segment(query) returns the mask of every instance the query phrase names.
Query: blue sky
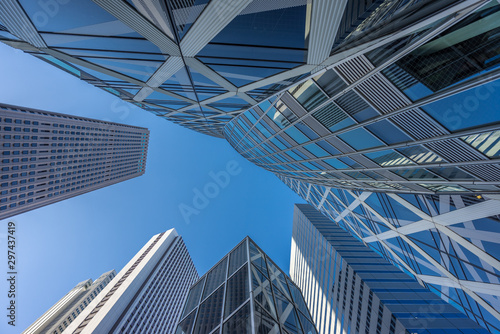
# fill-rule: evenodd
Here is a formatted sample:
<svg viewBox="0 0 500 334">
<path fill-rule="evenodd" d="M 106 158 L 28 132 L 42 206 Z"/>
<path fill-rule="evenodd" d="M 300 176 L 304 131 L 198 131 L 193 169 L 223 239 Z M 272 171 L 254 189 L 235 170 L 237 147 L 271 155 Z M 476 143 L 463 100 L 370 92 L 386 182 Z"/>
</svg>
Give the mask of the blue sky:
<svg viewBox="0 0 500 334">
<path fill-rule="evenodd" d="M 0 102 L 146 127 L 151 131 L 146 175 L 32 211 L 2 222 L 0 229 L 0 266 L 6 273 L 7 249 L 5 236 L 8 221 L 15 221 L 17 226 L 18 300 L 17 326 L 13 328 L 6 324 L 5 315 L 1 314 L 0 333 L 20 333 L 80 281 L 90 278 L 94 279 L 104 272 L 115 268 L 118 272 L 153 235 L 174 227 L 183 237 L 200 275 L 204 273 L 243 238 L 248 234 L 284 270 L 288 272 L 293 210 L 293 203 L 305 203 L 275 176 L 245 160 L 224 140 L 202 135 L 159 118 L 112 95 L 90 85 L 38 59 L 0 43 Z M 242 172 L 232 176 L 228 184 L 196 215 L 192 215 L 189 224 L 184 220 L 179 208 L 183 204 L 192 206 L 195 189 L 201 190 L 212 180 L 210 174 L 225 170 L 229 162 L 238 165 Z M 0 310 L 7 306 L 7 282 L 2 278 L 0 285 Z"/>
</svg>

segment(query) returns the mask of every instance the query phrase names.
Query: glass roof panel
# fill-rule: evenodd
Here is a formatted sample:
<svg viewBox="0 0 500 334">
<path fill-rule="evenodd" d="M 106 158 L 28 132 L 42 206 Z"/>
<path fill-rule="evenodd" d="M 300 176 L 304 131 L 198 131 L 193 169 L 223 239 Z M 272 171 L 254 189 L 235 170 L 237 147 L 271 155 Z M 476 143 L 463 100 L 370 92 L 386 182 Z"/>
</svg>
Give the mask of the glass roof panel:
<svg viewBox="0 0 500 334">
<path fill-rule="evenodd" d="M 382 142 L 366 130 L 362 128 L 357 129 L 338 135 L 338 137 L 356 150 L 360 150 L 372 148 L 376 147 L 385 146 Z"/>
<path fill-rule="evenodd" d="M 235 85 L 235 86 L 240 87 L 245 85 L 265 78 L 279 73 L 285 71 L 284 69 L 261 68 L 238 66 L 214 65 L 206 65 L 214 70 L 220 75 Z"/>
<path fill-rule="evenodd" d="M 244 44 L 251 45 L 274 46 L 293 48 L 305 48 L 306 6 L 293 7 L 267 11 L 263 8 L 259 8 L 261 12 L 256 12 L 244 15 L 239 15 L 228 24 L 212 41 L 216 43 L 225 43 L 241 45 Z M 245 35 L 244 39 L 240 38 Z"/>
<path fill-rule="evenodd" d="M 58 32 L 65 31 L 73 33 L 80 33 L 84 34 L 96 32 L 103 33 L 109 35 L 117 35 L 127 33 L 133 33 L 132 29 L 119 21 L 112 15 L 90 0 L 80 0 L 71 2 L 71 5 L 63 5 L 55 2 L 53 6 L 47 6 L 45 11 L 42 9 L 39 2 L 30 0 L 20 0 L 21 4 L 35 26 L 39 31 L 45 31 Z"/>
<path fill-rule="evenodd" d="M 163 62 L 154 61 L 136 60 L 107 59 L 99 58 L 95 58 L 85 57 L 83 59 L 116 72 L 118 72 L 142 81 L 146 82 L 163 63 Z"/>
<path fill-rule="evenodd" d="M 160 49 L 155 45 L 149 41 L 143 38 L 120 38 L 100 36 L 74 35 L 41 33 L 41 35 L 47 44 L 52 47 L 63 47 L 81 49 L 87 49 L 115 51 L 125 51 L 140 52 L 142 51 L 152 53 L 161 54 Z"/>
</svg>

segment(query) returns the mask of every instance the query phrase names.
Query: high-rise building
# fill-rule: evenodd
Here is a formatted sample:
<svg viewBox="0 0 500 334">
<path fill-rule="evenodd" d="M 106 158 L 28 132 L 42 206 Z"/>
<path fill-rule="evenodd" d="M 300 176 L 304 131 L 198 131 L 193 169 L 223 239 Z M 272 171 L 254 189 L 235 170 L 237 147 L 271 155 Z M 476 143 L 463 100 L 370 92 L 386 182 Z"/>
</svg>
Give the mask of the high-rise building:
<svg viewBox="0 0 500 334">
<path fill-rule="evenodd" d="M 314 184 L 338 188 L 400 193 L 500 193 L 500 90 L 500 50 L 498 46 L 500 42 L 500 4 L 496 1 L 474 1 L 464 8 L 465 2 L 456 2 L 457 10 L 437 21 L 424 20 L 411 32 L 402 37 L 390 36 L 387 43 L 375 48 L 367 47 L 354 56 L 340 59 L 323 71 L 238 115 L 224 127 L 225 135 L 233 147 L 246 158 L 258 165 L 279 175 Z M 405 3 L 412 8 L 423 1 L 384 1 L 384 3 Z M 372 15 L 365 22 L 378 16 Z"/>
<path fill-rule="evenodd" d="M 497 194 L 483 197 L 456 195 L 434 195 L 390 194 L 338 189 L 308 184 L 283 177 L 284 182 L 320 212 L 364 243 L 400 269 L 411 275 L 445 301 L 450 303 L 492 332 L 498 332 L 500 325 L 500 260 L 498 225 L 500 220 L 500 199 Z"/>
<path fill-rule="evenodd" d="M 5 0 L 0 3 L 0 41 L 31 54 L 63 70 L 159 116 L 196 131 L 225 139 L 245 158 L 277 175 L 294 189 L 299 189 L 308 201 L 379 252 L 465 312 L 482 326 L 500 329 L 499 296 L 500 258 L 497 195 L 500 191 L 500 68 L 500 3 L 496 0 L 319 0 L 269 1 L 263 0 L 159 1 L 84 0 L 64 3 L 49 1 L 42 3 L 24 0 Z"/>
<path fill-rule="evenodd" d="M 173 333 L 189 288 L 199 277 L 181 236 L 178 235 L 174 228 L 152 237 L 144 246 L 102 291 L 80 314 L 64 331 L 69 334 L 86 333 Z"/>
<path fill-rule="evenodd" d="M 73 75 L 157 115 L 194 130 L 218 137 L 224 137 L 223 129 L 227 122 L 248 108 L 299 81 L 338 62 L 420 31 L 428 25 L 436 23 L 439 28 L 459 20 L 462 16 L 455 18 L 454 14 L 462 10 L 469 11 L 486 1 L 474 0 L 365 0 L 313 0 L 281 0 L 277 1 L 257 0 L 164 1 L 160 0 L 90 0 L 68 1 L 49 0 L 40 2 L 24 0 L 3 0 L 0 4 L 0 41 L 29 53 Z"/>
<path fill-rule="evenodd" d="M 58 334 L 63 332 L 80 314 L 92 301 L 110 282 L 116 275 L 115 269 L 103 274 L 93 282 L 89 279 L 78 284 L 54 305 L 23 332 L 21 334 Z"/>
<path fill-rule="evenodd" d="M 360 333 L 373 334 L 406 333 L 489 333 L 457 309 L 434 294 L 411 277 L 394 266 L 309 205 L 295 205 L 290 274 L 295 283 L 302 289 L 306 303 L 312 312 L 312 316 L 320 333 Z"/>
<path fill-rule="evenodd" d="M 142 175 L 145 171 L 149 137 L 149 131 L 144 128 L 22 107 L 0 104 L 1 169 L 0 190 L 0 219 L 15 215 L 104 187 Z"/>
<path fill-rule="evenodd" d="M 207 334 L 211 333 L 236 334 L 278 333 L 289 334 L 317 334 L 316 330 L 300 290 L 290 279 L 250 238 L 247 237 L 191 287 L 185 303 L 182 315 L 175 334 Z"/>
</svg>

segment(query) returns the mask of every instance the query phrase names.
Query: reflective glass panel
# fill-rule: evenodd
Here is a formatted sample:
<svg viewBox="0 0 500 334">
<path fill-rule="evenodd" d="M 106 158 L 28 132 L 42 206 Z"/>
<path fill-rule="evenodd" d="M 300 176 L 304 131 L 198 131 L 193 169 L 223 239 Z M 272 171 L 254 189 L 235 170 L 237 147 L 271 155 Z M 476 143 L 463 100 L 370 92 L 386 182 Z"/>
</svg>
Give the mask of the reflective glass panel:
<svg viewBox="0 0 500 334">
<path fill-rule="evenodd" d="M 378 164 L 383 167 L 390 166 L 406 165 L 413 164 L 413 162 L 407 158 L 393 150 L 386 150 L 382 151 L 374 152 L 364 154 L 364 155 Z"/>
<path fill-rule="evenodd" d="M 244 266 L 234 275 L 227 281 L 226 297 L 225 306 L 225 318 L 229 315 L 236 309 L 244 302 L 248 299 L 249 295 L 248 272 L 247 266 Z"/>
<path fill-rule="evenodd" d="M 500 156 L 500 131 L 496 131 L 492 132 L 489 132 L 467 136 L 460 138 L 470 145 L 487 156 L 491 158 Z"/>
<path fill-rule="evenodd" d="M 229 269 L 228 276 L 232 275 L 234 272 L 236 270 L 247 261 L 247 253 L 246 240 L 236 248 L 230 255 Z"/>
<path fill-rule="evenodd" d="M 296 313 L 295 309 L 293 305 L 279 290 L 275 289 L 275 295 L 279 321 L 286 329 L 289 333 L 298 334 L 302 333 L 299 322 L 298 322 Z"/>
<path fill-rule="evenodd" d="M 287 285 L 285 277 L 281 270 L 268 259 L 268 265 L 270 277 L 275 290 L 278 289 L 289 298 L 291 298 L 290 295 Z"/>
<path fill-rule="evenodd" d="M 439 162 L 443 160 L 434 153 L 422 146 L 416 145 L 418 146 L 411 146 L 404 148 L 396 149 L 401 153 L 405 155 L 412 160 L 418 164 L 422 164 Z"/>
<path fill-rule="evenodd" d="M 191 288 L 186 302 L 184 311 L 181 317 L 182 318 L 183 317 L 196 307 L 199 303 L 201 294 L 203 287 L 204 286 L 205 278 L 203 278 Z"/>
<path fill-rule="evenodd" d="M 268 312 L 274 317 L 276 317 L 276 314 L 269 280 L 253 266 L 251 266 L 252 276 L 253 295 L 255 302 L 257 302 Z"/>
<path fill-rule="evenodd" d="M 424 110 L 447 129 L 452 132 L 468 128 L 486 125 L 500 121 L 500 114 L 498 111 L 500 108 L 500 98 L 497 92 L 500 87 L 500 79 L 475 88 L 451 96 L 424 106 L 421 108 Z"/>
<path fill-rule="evenodd" d="M 219 285 L 223 283 L 226 278 L 227 260 L 227 256 L 214 268 L 208 273 L 206 286 L 203 295 L 203 299 L 212 293 Z"/>
<path fill-rule="evenodd" d="M 255 304 L 254 320 L 255 328 L 257 334 L 279 334 L 280 332 L 279 326 L 275 320 L 261 307 L 257 304 Z"/>
<path fill-rule="evenodd" d="M 328 98 L 315 84 L 313 80 L 309 80 L 289 90 L 292 96 L 294 96 L 296 99 L 306 110 L 311 111 L 318 106 L 327 100 Z"/>
<path fill-rule="evenodd" d="M 250 253 L 251 263 L 257 267 L 264 275 L 268 276 L 266 265 L 266 264 L 263 253 L 261 253 L 259 249 L 255 246 L 253 242 L 250 242 Z"/>
<path fill-rule="evenodd" d="M 223 330 L 223 334 L 248 334 L 252 333 L 250 306 L 250 303 L 247 303 L 230 318 L 224 325 Z"/>
<path fill-rule="evenodd" d="M 209 333 L 220 324 L 221 318 L 223 298 L 224 286 L 221 286 L 218 290 L 205 301 L 200 305 L 196 322 L 196 326 L 192 334 L 207 334 Z"/>
<path fill-rule="evenodd" d="M 301 292 L 299 288 L 297 287 L 287 278 L 288 285 L 289 287 L 294 301 L 300 311 L 309 317 L 309 312 L 307 307 L 305 303 Z"/>
<path fill-rule="evenodd" d="M 342 91 L 347 85 L 333 70 L 329 70 L 314 78 L 317 84 L 331 97 Z"/>
<path fill-rule="evenodd" d="M 355 149 L 360 150 L 377 147 L 384 146 L 382 142 L 363 128 L 357 128 L 359 129 L 352 130 L 348 132 L 338 135 L 338 137 Z"/>
<path fill-rule="evenodd" d="M 440 177 L 434 174 L 433 174 L 422 168 L 417 168 L 419 169 L 393 170 L 391 171 L 399 175 L 408 180 L 422 180 L 437 179 L 441 179 Z"/>
<path fill-rule="evenodd" d="M 412 139 L 397 127 L 387 120 L 383 120 L 366 126 L 365 128 L 389 145 L 405 142 L 412 141 Z"/>
<path fill-rule="evenodd" d="M 427 168 L 431 171 L 442 177 L 443 177 L 451 181 L 468 181 L 477 179 L 473 176 L 458 168 L 454 167 L 449 167 L 445 168 Z"/>
<path fill-rule="evenodd" d="M 176 334 L 190 334 L 193 326 L 196 314 L 196 313 L 194 310 L 192 313 L 181 322 L 179 324 L 175 333 Z"/>
<path fill-rule="evenodd" d="M 303 328 L 303 332 L 306 334 L 317 334 L 317 332 L 313 323 L 300 312 L 299 311 L 299 315 L 301 323 Z"/>
<path fill-rule="evenodd" d="M 286 135 L 287 134 L 294 140 L 299 144 L 302 144 L 309 141 L 309 138 L 304 135 L 301 131 L 294 127 L 290 127 L 289 129 L 285 130 Z"/>
</svg>

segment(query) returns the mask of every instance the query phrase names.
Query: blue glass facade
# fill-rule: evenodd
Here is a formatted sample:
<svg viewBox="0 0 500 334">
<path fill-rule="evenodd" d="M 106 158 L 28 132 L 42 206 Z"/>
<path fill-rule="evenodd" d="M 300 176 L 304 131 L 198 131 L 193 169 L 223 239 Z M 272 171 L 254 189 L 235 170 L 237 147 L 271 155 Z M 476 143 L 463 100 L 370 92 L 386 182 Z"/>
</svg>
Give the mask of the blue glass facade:
<svg viewBox="0 0 500 334">
<path fill-rule="evenodd" d="M 233 147 L 250 161 L 277 174 L 310 183 L 340 188 L 403 193 L 494 193 L 499 191 L 498 139 L 500 98 L 498 93 L 500 54 L 498 36 L 500 26 L 496 17 L 500 11 L 498 2 L 490 2 L 481 8 L 469 13 L 461 20 L 452 25 L 449 17 L 422 27 L 417 31 L 353 58 L 339 62 L 328 69 L 251 108 L 231 121 L 225 128 L 226 137 Z"/>
<path fill-rule="evenodd" d="M 500 327 L 499 307 L 500 249 L 498 235 L 498 225 L 500 220 L 499 199 L 497 195 L 480 199 L 474 196 L 446 195 L 424 195 L 373 193 L 366 191 L 352 191 L 313 185 L 290 179 L 282 178 L 285 183 L 307 201 L 317 210 L 332 220 L 329 224 L 333 227 L 337 225 L 368 246 L 400 269 L 416 278 L 420 283 L 488 330 L 497 333 Z"/>
<path fill-rule="evenodd" d="M 291 277 L 302 288 L 307 304 L 313 310 L 313 317 L 321 333 L 376 333 L 380 334 L 385 333 L 489 333 L 486 329 L 482 328 L 452 306 L 444 301 L 377 254 L 329 219 L 321 214 L 310 205 L 297 204 L 295 208 L 291 264 Z"/>
<path fill-rule="evenodd" d="M 217 0 L 183 1 L 95 0 L 34 2 L 30 0 L 4 0 L 0 9 L 0 41 L 29 53 L 81 79 L 161 117 L 191 129 L 213 136 L 222 137 L 225 124 L 243 111 L 301 80 L 329 63 L 331 56 L 338 51 L 363 42 L 363 35 L 369 32 L 382 36 L 390 35 L 395 29 L 380 29 L 380 22 L 388 23 L 395 20 L 408 27 L 432 10 L 436 12 L 445 11 L 452 1 L 416 1 L 372 0 L 366 1 L 344 0 L 334 3 L 325 0 L 261 1 L 243 0 L 227 1 Z M 401 20 L 401 14 L 412 18 Z"/>
</svg>

